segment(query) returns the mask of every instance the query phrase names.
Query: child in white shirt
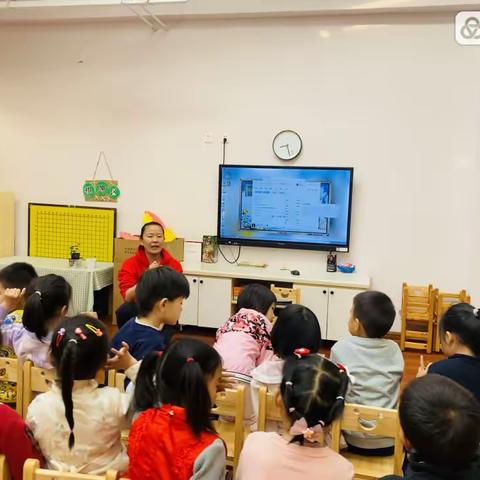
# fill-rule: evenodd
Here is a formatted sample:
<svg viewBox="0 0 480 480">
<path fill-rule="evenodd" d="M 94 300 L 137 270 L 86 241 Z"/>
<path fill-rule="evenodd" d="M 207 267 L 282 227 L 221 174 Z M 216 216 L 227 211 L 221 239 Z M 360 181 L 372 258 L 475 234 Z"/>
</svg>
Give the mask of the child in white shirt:
<svg viewBox="0 0 480 480">
<path fill-rule="evenodd" d="M 38 395 L 29 406 L 26 420 L 44 455 L 48 468 L 63 471 L 100 475 L 111 469 L 122 472 L 128 469 L 128 455 L 121 441 L 121 432 L 130 426 L 127 414 L 131 396 L 114 388 L 108 387 L 99 388 L 95 379 L 97 372 L 103 368 L 107 362 L 108 348 L 107 332 L 103 323 L 89 316 L 80 315 L 73 318 L 65 319 L 53 335 L 51 346 L 52 359 L 59 378 L 52 387 L 51 391 Z M 138 366 L 125 372 L 133 381 Z"/>
</svg>

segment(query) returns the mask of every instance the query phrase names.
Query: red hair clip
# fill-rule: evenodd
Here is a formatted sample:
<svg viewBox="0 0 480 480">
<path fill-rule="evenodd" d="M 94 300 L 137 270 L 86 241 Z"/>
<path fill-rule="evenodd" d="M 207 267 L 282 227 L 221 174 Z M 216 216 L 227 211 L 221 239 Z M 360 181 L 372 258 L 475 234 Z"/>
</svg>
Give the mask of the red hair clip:
<svg viewBox="0 0 480 480">
<path fill-rule="evenodd" d="M 163 355 L 164 353 L 164 351 L 157 351 L 157 355 L 160 359 Z"/>
<path fill-rule="evenodd" d="M 342 373 L 346 374 L 351 384 L 355 384 L 355 377 L 351 374 L 346 366 L 340 363 L 337 363 L 336 365 L 341 373 Z"/>
<path fill-rule="evenodd" d="M 187 363 L 191 363 L 195 362 L 195 359 L 192 357 L 187 357 L 186 360 Z"/>
<path fill-rule="evenodd" d="M 310 350 L 307 348 L 296 348 L 293 353 L 299 358 L 305 357 L 311 354 Z"/>
</svg>

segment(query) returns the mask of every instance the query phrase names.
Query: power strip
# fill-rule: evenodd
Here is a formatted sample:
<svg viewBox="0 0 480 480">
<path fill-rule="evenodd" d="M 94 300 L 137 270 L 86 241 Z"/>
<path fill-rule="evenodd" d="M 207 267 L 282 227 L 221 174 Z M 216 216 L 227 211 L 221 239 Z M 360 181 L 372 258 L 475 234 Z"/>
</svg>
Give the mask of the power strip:
<svg viewBox="0 0 480 480">
<path fill-rule="evenodd" d="M 249 267 L 264 268 L 268 266 L 268 264 L 264 263 L 243 261 L 237 263 L 237 266 L 244 267 Z"/>
</svg>

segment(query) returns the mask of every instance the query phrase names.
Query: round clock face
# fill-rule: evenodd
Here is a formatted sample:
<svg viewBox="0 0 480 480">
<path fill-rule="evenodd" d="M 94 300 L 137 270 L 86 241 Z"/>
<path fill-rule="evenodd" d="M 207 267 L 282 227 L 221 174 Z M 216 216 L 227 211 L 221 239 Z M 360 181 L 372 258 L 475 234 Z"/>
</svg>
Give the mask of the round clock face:
<svg viewBox="0 0 480 480">
<path fill-rule="evenodd" d="M 285 130 L 278 133 L 274 138 L 272 145 L 273 150 L 275 154 L 279 159 L 284 160 L 292 160 L 297 157 L 300 153 L 302 149 L 302 141 L 299 135 L 295 132 L 291 130 Z"/>
</svg>

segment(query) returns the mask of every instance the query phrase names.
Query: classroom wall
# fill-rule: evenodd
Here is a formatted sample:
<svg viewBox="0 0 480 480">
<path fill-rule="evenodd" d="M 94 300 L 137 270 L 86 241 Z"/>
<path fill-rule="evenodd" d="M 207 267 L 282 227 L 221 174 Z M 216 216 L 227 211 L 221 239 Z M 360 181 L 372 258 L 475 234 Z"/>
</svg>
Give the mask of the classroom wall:
<svg viewBox="0 0 480 480">
<path fill-rule="evenodd" d="M 123 193 L 118 205 L 118 230 L 138 232 L 144 208 L 158 212 L 178 235 L 192 241 L 216 232 L 217 192 L 217 166 L 221 159 L 221 137 L 228 135 L 227 163 L 279 165 L 271 150 L 272 137 L 281 129 L 291 128 L 301 133 L 305 149 L 295 165 L 351 166 L 355 167 L 351 251 L 339 259 L 356 263 L 358 270 L 371 276 L 373 287 L 391 294 L 399 308 L 401 282 L 432 283 L 444 290 L 468 289 L 480 304 L 480 288 L 476 273 L 480 263 L 476 250 L 479 236 L 479 109 L 480 47 L 460 47 L 454 41 L 453 14 L 371 16 L 188 21 L 171 24 L 168 32 L 152 33 L 142 22 L 0 26 L 0 190 L 14 190 L 17 196 L 16 253 L 27 253 L 27 202 L 83 204 L 81 184 L 92 175 L 99 151 L 104 149 Z M 325 253 L 254 248 L 243 248 L 242 260 L 258 260 L 303 271 L 325 268 Z M 213 143 L 203 143 L 207 132 L 213 135 Z"/>
</svg>

